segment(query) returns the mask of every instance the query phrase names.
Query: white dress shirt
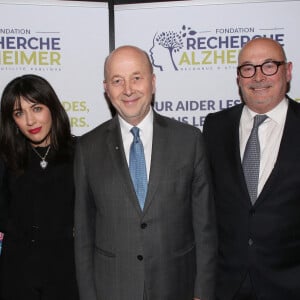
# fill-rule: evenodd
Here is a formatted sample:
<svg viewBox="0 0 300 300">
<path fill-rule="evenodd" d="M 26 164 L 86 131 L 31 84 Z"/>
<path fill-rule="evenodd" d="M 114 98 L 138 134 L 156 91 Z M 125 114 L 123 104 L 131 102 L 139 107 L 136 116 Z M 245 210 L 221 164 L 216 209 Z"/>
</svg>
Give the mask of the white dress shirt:
<svg viewBox="0 0 300 300">
<path fill-rule="evenodd" d="M 151 107 L 149 112 L 143 120 L 136 126 L 140 129 L 139 134 L 140 134 L 140 138 L 143 144 L 146 163 L 147 175 L 149 181 L 149 177 L 151 162 L 152 147 L 153 133 L 153 111 Z M 122 138 L 123 140 L 123 144 L 126 157 L 128 166 L 129 166 L 129 159 L 130 147 L 133 140 L 133 136 L 130 131 L 133 126 L 127 122 L 123 118 L 119 117 Z"/>
<path fill-rule="evenodd" d="M 268 117 L 258 128 L 258 135 L 260 143 L 260 154 L 261 152 L 259 180 L 258 187 L 258 195 L 259 195 L 272 171 L 276 162 L 279 150 L 285 123 L 288 106 L 288 99 L 283 99 L 274 109 L 266 113 Z M 241 160 L 242 160 L 247 142 L 253 126 L 253 119 L 256 113 L 251 110 L 245 105 L 242 112 L 239 129 L 240 149 Z"/>
</svg>

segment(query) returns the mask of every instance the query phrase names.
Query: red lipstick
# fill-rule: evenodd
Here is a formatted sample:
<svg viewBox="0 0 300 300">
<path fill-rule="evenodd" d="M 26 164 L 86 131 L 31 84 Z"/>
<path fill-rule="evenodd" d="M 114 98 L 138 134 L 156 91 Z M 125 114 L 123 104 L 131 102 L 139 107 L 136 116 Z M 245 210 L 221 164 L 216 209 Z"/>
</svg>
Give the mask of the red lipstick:
<svg viewBox="0 0 300 300">
<path fill-rule="evenodd" d="M 39 127 L 37 128 L 36 128 L 29 130 L 29 133 L 34 134 L 36 134 L 40 132 L 42 128 L 43 127 Z"/>
</svg>

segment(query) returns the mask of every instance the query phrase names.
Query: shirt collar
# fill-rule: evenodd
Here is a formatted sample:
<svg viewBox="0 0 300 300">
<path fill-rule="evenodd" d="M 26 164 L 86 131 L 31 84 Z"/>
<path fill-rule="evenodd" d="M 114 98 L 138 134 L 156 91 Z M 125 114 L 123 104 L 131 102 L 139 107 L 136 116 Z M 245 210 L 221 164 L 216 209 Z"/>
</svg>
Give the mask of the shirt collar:
<svg viewBox="0 0 300 300">
<path fill-rule="evenodd" d="M 268 118 L 279 124 L 285 120 L 286 112 L 287 114 L 288 104 L 288 100 L 289 99 L 285 98 L 281 101 L 280 101 L 276 107 L 264 114 L 268 116 Z M 245 112 L 245 116 L 246 118 L 249 122 L 253 120 L 254 116 L 258 114 L 257 113 L 253 111 L 246 105 L 244 107 Z"/>
<path fill-rule="evenodd" d="M 140 123 L 136 125 L 140 130 L 140 135 L 143 135 L 149 131 L 149 128 L 152 128 L 154 114 L 151 106 L 150 109 L 148 113 L 145 117 Z M 120 115 L 118 115 L 119 123 L 120 121 L 120 126 L 122 134 L 131 134 L 130 131 L 133 126 L 134 128 L 134 126 L 125 121 Z"/>
</svg>

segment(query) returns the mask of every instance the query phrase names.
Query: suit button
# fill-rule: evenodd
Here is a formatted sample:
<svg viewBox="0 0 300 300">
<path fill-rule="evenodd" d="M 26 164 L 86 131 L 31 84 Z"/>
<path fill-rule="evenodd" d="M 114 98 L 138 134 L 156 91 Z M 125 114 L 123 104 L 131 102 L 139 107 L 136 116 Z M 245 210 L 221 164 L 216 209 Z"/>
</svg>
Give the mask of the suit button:
<svg viewBox="0 0 300 300">
<path fill-rule="evenodd" d="M 141 226 L 142 229 L 145 229 L 147 227 L 147 223 L 142 223 Z"/>
<path fill-rule="evenodd" d="M 249 211 L 250 216 L 253 216 L 255 213 L 255 209 L 253 208 L 252 207 Z"/>
<path fill-rule="evenodd" d="M 249 238 L 248 243 L 249 246 L 252 246 L 254 242 L 253 241 L 251 238 Z"/>
<path fill-rule="evenodd" d="M 137 258 L 138 260 L 142 261 L 143 260 L 143 256 L 142 255 L 138 255 Z"/>
</svg>

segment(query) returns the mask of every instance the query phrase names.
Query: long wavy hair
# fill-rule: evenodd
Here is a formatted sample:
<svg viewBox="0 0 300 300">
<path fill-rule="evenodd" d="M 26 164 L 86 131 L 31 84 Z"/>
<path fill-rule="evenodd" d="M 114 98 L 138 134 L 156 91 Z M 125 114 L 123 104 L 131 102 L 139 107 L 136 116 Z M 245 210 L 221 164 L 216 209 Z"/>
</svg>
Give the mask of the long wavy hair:
<svg viewBox="0 0 300 300">
<path fill-rule="evenodd" d="M 31 148 L 30 142 L 18 129 L 13 118 L 13 112 L 16 107 L 21 109 L 21 97 L 32 103 L 38 103 L 47 106 L 50 111 L 52 119 L 51 129 L 49 135 L 51 143 L 51 149 L 55 159 L 65 159 L 72 154 L 73 140 L 68 116 L 59 99 L 56 93 L 48 81 L 38 75 L 28 74 L 16 78 L 9 82 L 3 91 L 1 99 L 0 124 L 0 154 L 7 167 L 18 173 L 24 171 L 28 162 L 29 152 Z"/>
</svg>

